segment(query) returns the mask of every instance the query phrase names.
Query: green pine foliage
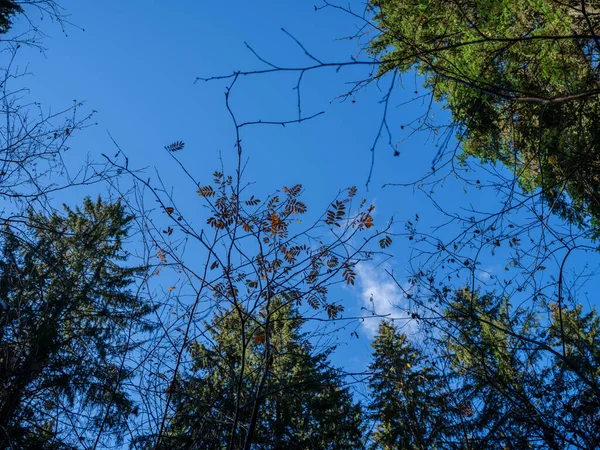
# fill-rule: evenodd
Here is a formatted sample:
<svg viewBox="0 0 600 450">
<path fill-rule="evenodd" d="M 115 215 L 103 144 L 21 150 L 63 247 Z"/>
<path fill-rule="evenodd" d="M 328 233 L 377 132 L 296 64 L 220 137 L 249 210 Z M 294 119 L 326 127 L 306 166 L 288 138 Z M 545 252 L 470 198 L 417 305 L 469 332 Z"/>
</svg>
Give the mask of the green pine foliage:
<svg viewBox="0 0 600 450">
<path fill-rule="evenodd" d="M 395 449 L 429 449 L 442 448 L 452 427 L 453 414 L 448 405 L 447 386 L 432 365 L 432 359 L 426 358 L 392 322 L 383 321 L 372 344 L 374 351 L 372 361 L 369 367 L 370 373 L 369 385 L 371 392 L 370 415 L 375 427 L 372 437 L 372 449 L 390 450 Z"/>
<path fill-rule="evenodd" d="M 16 14 L 24 12 L 20 5 L 16 2 L 12 0 L 0 0 L 0 34 L 6 33 L 10 28 L 12 24 L 10 19 Z"/>
<path fill-rule="evenodd" d="M 266 374 L 264 389 L 258 396 L 260 404 L 256 430 L 252 439 L 252 448 L 271 449 L 362 449 L 362 414 L 360 406 L 354 402 L 348 388 L 344 387 L 337 371 L 328 366 L 328 352 L 316 352 L 301 331 L 303 320 L 294 307 L 277 297 L 270 303 L 269 315 L 265 309 L 256 317 L 249 316 L 246 311 L 231 309 L 220 310 L 214 317 L 209 327 L 210 343 L 195 344 L 192 349 L 193 368 L 179 380 L 175 388 L 175 413 L 161 442 L 161 449 L 224 449 L 231 442 L 234 448 L 243 448 L 260 379 Z M 268 315 L 270 323 L 268 334 L 271 356 L 265 361 L 265 322 Z M 239 408 L 239 421 L 241 425 L 235 435 L 231 434 L 237 404 Z M 155 441 L 151 438 L 147 438 L 152 446 Z"/>
<path fill-rule="evenodd" d="M 548 383 L 536 398 L 548 405 L 548 409 L 563 417 L 560 425 L 570 437 L 570 441 L 584 448 L 594 448 L 600 441 L 600 317 L 595 309 L 584 314 L 581 304 L 569 309 L 560 309 L 557 304 L 551 304 L 552 315 L 547 341 L 557 352 L 552 357 L 552 369 L 548 375 Z"/>
<path fill-rule="evenodd" d="M 484 295 L 472 294 L 466 290 L 458 292 L 446 312 L 449 325 L 444 343 L 464 396 L 469 399 L 470 415 L 465 420 L 473 448 L 499 448 L 508 447 L 540 449 L 594 448 L 600 440 L 600 387 L 597 368 L 600 363 L 598 326 L 599 320 L 595 310 L 583 316 L 581 306 L 571 310 L 552 305 L 549 321 L 530 311 L 518 311 L 504 298 L 490 294 Z"/>
<path fill-rule="evenodd" d="M 86 199 L 82 208 L 70 209 L 65 206 L 65 214 L 29 214 L 25 233 L 6 226 L 2 234 L 2 252 L 0 256 L 0 392 L 0 448 L 66 448 L 77 446 L 79 435 L 72 427 L 93 434 L 95 430 L 122 432 L 127 416 L 135 412 L 135 406 L 123 387 L 130 373 L 123 360 L 135 346 L 129 337 L 140 331 L 149 331 L 143 317 L 151 311 L 148 303 L 132 291 L 132 284 L 143 268 L 126 266 L 127 254 L 122 247 L 132 217 L 126 214 L 121 204 Z"/>
<path fill-rule="evenodd" d="M 461 394 L 465 401 L 463 408 L 463 424 L 468 433 L 469 448 L 501 448 L 511 445 L 521 448 L 557 448 L 557 439 L 552 430 L 557 426 L 553 421 L 554 414 L 541 414 L 546 405 L 532 403 L 546 384 L 547 366 L 544 359 L 544 349 L 542 345 L 530 345 L 528 339 L 537 342 L 538 324 L 533 314 L 516 313 L 505 298 L 493 296 L 472 294 L 467 290 L 459 290 L 447 308 L 445 314 L 448 321 L 448 332 L 442 342 L 446 354 L 451 360 Z"/>
<path fill-rule="evenodd" d="M 569 448 L 594 449 L 600 441 L 600 320 L 595 309 L 584 315 L 581 306 L 569 309 L 551 305 L 551 317 L 544 323 L 532 313 L 517 313 L 507 300 L 492 294 L 480 295 L 461 289 L 445 310 L 445 325 L 426 340 L 433 351 L 425 354 L 417 349 L 413 343 L 390 322 L 383 322 L 373 343 L 374 350 L 369 384 L 372 398 L 369 409 L 374 428 L 371 438 L 371 449 L 551 449 L 560 450 Z"/>
<path fill-rule="evenodd" d="M 426 89 L 452 113 L 453 121 L 459 125 L 464 157 L 473 156 L 485 162 L 502 163 L 513 172 L 526 192 L 540 191 L 555 212 L 574 223 L 596 226 L 600 223 L 600 144 L 597 131 L 600 127 L 599 75 L 600 41 L 600 2 L 594 1 L 523 0 L 516 1 L 494 0 L 370 0 L 380 34 L 372 40 L 371 51 L 381 58 L 380 75 L 390 71 L 406 72 L 415 69 L 424 77 Z"/>
<path fill-rule="evenodd" d="M 168 449 L 374 449 L 596 449 L 600 441 L 600 318 L 594 309 L 585 313 L 581 305 L 542 303 L 515 308 L 506 297 L 464 290 L 450 291 L 449 301 L 431 308 L 432 317 L 418 317 L 428 331 L 413 342 L 392 322 L 383 321 L 375 338 L 367 379 L 370 397 L 366 411 L 355 401 L 340 372 L 329 365 L 330 350 L 318 350 L 303 331 L 305 320 L 296 307 L 282 296 L 261 295 L 262 308 L 247 308 L 219 293 L 213 317 L 194 342 L 185 341 L 184 360 L 165 393 L 134 391 L 147 367 L 129 367 L 140 337 L 149 338 L 153 328 L 146 317 L 155 309 L 134 290 L 136 279 L 146 273 L 146 267 L 131 267 L 124 245 L 132 219 L 121 204 L 86 199 L 81 207 L 50 215 L 34 212 L 11 221 L 0 233 L 0 449 L 55 449 L 100 448 L 107 443 L 119 447 L 127 437 L 137 448 Z M 525 193 L 540 193 L 555 213 L 578 225 L 600 231 L 600 0 L 369 0 L 378 33 L 372 40 L 370 50 L 381 62 L 379 73 L 418 71 L 434 99 L 443 103 L 460 129 L 463 162 L 470 157 L 510 168 Z M 287 223 L 277 212 L 280 206 L 286 217 L 307 208 L 295 199 L 300 186 L 285 190 L 288 199 L 285 207 L 273 196 L 262 226 L 273 240 L 287 239 Z M 218 213 L 207 222 L 216 230 L 224 230 L 237 220 L 238 197 L 227 192 L 233 181 L 219 181 Z M 137 424 L 150 427 L 167 417 L 159 433 L 140 437 L 128 426 L 139 411 L 134 398 L 143 394 L 147 408 Z M 0 0 L 0 35 L 10 30 L 12 17 L 28 2 Z M 323 267 L 336 268 L 337 257 L 322 259 L 313 258 L 309 279 Z M 267 264 L 261 252 L 254 260 L 267 278 L 285 263 Z M 336 226 L 346 206 L 337 201 L 324 223 Z M 292 267 L 301 250 L 280 246 L 276 249 Z M 197 191 L 203 197 L 214 197 L 217 190 L 205 185 Z M 348 284 L 354 284 L 355 274 L 349 265 L 342 273 Z M 373 226 L 371 215 L 365 212 L 359 222 L 364 229 Z M 332 320 L 340 307 L 323 302 Z M 183 141 L 166 147 L 171 153 L 184 149 Z M 157 379 L 170 379 L 173 372 L 155 372 Z M 249 235 L 258 221 L 242 225 Z M 251 196 L 245 206 L 257 206 L 259 201 Z M 307 302 L 316 308 L 319 303 L 313 295 Z M 168 397 L 168 408 L 155 407 Z M 389 246 L 389 237 L 380 241 L 381 248 Z M 170 217 L 175 208 L 163 208 Z M 325 290 L 314 290 L 325 299 Z"/>
</svg>

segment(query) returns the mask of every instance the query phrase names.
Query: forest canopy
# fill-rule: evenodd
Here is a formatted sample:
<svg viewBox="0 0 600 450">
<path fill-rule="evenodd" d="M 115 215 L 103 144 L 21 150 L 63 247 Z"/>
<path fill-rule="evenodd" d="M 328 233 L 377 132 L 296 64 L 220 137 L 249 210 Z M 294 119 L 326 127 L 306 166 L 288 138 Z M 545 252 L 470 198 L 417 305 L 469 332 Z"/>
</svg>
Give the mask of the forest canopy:
<svg viewBox="0 0 600 450">
<path fill-rule="evenodd" d="M 598 112 L 600 40 L 596 33 L 600 24 L 600 5 L 595 2 L 530 1 L 508 2 L 489 0 L 450 1 L 410 0 L 394 1 L 374 0 L 369 3 L 375 14 L 374 20 L 379 33 L 371 44 L 371 52 L 381 58 L 380 76 L 387 72 L 416 70 L 425 78 L 425 86 L 452 114 L 452 118 L 459 126 L 459 138 L 463 155 L 477 157 L 483 161 L 503 164 L 515 173 L 522 188 L 530 192 L 540 189 L 551 208 L 569 221 L 596 229 L 600 215 L 598 144 Z"/>
<path fill-rule="evenodd" d="M 506 0 L 371 0 L 368 5 L 323 3 L 313 8 L 335 26 L 349 19 L 357 27 L 336 39 L 356 51 L 349 59 L 324 58 L 326 43 L 281 30 L 301 56 L 282 66 L 246 41 L 242 55 L 223 34 L 214 39 L 224 5 L 203 5 L 211 14 L 201 16 L 197 5 L 175 5 L 168 12 L 151 4 L 139 12 L 144 24 L 160 24 L 164 49 L 144 30 L 140 51 L 115 46 L 97 4 L 80 6 L 100 33 L 102 45 L 86 39 L 86 54 L 65 50 L 61 64 L 89 57 L 132 66 L 104 78 L 109 90 L 92 90 L 99 83 L 61 68 L 57 73 L 116 104 L 109 114 L 126 124 L 98 146 L 86 104 L 76 101 L 61 110 L 46 109 L 28 95 L 44 95 L 19 60 L 25 49 L 42 50 L 42 18 L 72 31 L 69 15 L 54 0 L 0 1 L 1 67 L 0 143 L 0 449 L 228 449 L 596 449 L 600 442 L 600 320 L 596 295 L 600 200 L 599 100 L 600 1 Z M 219 55 L 243 66 L 249 55 L 262 66 L 204 77 L 202 106 L 186 93 L 192 109 L 179 110 L 180 75 L 197 69 L 177 58 L 191 36 L 207 36 Z M 334 184 L 356 174 L 385 182 L 395 195 Z M 246 4 L 227 12 L 226 22 L 241 27 L 258 19 Z M 385 137 L 395 152 L 378 179 L 375 155 Z M 306 114 L 326 87 L 337 91 L 327 111 Z M 395 137 L 402 132 L 433 135 L 412 148 Z M 192 56 L 212 70 L 210 51 L 194 44 Z M 161 114 L 153 126 L 138 118 L 155 106 Z M 283 47 L 264 30 L 255 31 L 280 52 Z M 345 81 L 315 74 L 349 71 Z M 124 11 L 129 39 L 139 30 Z M 110 21 L 124 23 L 108 1 Z M 219 135 L 220 141 L 199 141 L 196 135 Z M 128 96 L 139 90 L 145 102 L 133 103 Z M 185 29 L 189 15 L 202 25 Z M 279 92 L 294 75 L 290 94 Z M 169 63 L 156 69 L 156 60 L 169 57 Z M 277 4 L 288 13 L 298 6 Z M 216 91 L 220 108 L 209 102 Z M 360 123 L 349 121 L 351 109 Z"/>
</svg>

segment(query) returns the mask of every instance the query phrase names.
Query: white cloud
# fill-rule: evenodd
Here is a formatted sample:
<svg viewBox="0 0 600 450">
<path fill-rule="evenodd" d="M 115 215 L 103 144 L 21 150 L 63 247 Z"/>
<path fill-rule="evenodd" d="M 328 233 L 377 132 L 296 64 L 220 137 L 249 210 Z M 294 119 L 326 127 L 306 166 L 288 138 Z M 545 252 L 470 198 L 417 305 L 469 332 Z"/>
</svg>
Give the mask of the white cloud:
<svg viewBox="0 0 600 450">
<path fill-rule="evenodd" d="M 386 271 L 387 265 L 380 265 L 376 266 L 371 264 L 364 263 L 356 266 L 355 268 L 359 290 L 359 295 L 361 304 L 365 318 L 362 323 L 367 333 L 372 337 L 377 333 L 379 322 L 385 318 L 391 318 L 401 320 L 400 326 L 410 328 L 405 332 L 414 331 L 417 325 L 416 321 L 411 319 L 408 310 L 409 303 L 403 291 Z M 411 288 L 403 286 L 406 291 Z"/>
<path fill-rule="evenodd" d="M 491 275 L 492 274 L 488 271 L 482 270 L 478 272 L 478 278 L 482 280 L 483 281 L 487 281 L 490 279 Z"/>
<path fill-rule="evenodd" d="M 477 273 L 477 280 L 485 285 L 492 283 L 497 275 L 499 268 L 498 266 L 491 266 L 480 269 Z"/>
</svg>

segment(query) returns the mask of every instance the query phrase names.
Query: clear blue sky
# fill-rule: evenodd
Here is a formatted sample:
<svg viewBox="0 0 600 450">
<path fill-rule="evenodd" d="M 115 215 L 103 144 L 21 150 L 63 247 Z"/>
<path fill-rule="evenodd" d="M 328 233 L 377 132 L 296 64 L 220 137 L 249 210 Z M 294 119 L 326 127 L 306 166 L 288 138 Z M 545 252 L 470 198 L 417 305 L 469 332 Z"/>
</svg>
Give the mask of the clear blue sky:
<svg viewBox="0 0 600 450">
<path fill-rule="evenodd" d="M 89 154 L 100 160 L 100 153 L 115 154 L 115 149 L 107 134 L 107 129 L 129 157 L 132 167 L 156 166 L 181 195 L 194 195 L 194 187 L 179 183 L 181 174 L 164 153 L 163 146 L 180 139 L 187 144 L 181 158 L 196 175 L 205 179 L 219 167 L 219 151 L 227 162 L 233 161 L 234 131 L 223 101 L 226 82 L 194 83 L 196 77 L 225 74 L 240 70 L 266 67 L 245 47 L 245 41 L 267 59 L 279 65 L 298 65 L 310 62 L 296 44 L 281 31 L 282 27 L 294 35 L 318 58 L 329 61 L 347 61 L 351 55 L 357 56 L 357 41 L 338 40 L 355 32 L 358 21 L 337 10 L 315 11 L 311 2 L 265 1 L 250 3 L 235 0 L 227 3 L 185 0 L 175 2 L 130 0 L 95 2 L 61 0 L 70 21 L 86 31 L 69 25 L 65 36 L 57 25 L 45 24 L 47 53 L 25 48 L 20 57 L 34 75 L 27 80 L 31 100 L 39 102 L 49 111 L 69 107 L 73 98 L 85 102 L 85 109 L 99 111 L 94 118 L 99 124 L 82 132 L 71 144 L 74 157 Z M 306 202 L 315 210 L 323 210 L 339 190 L 355 184 L 376 207 L 376 219 L 382 222 L 394 216 L 396 232 L 418 213 L 425 229 L 444 220 L 425 196 L 408 188 L 380 188 L 385 183 L 400 183 L 414 180 L 428 169 L 437 150 L 424 132 L 399 145 L 400 157 L 395 157 L 383 139 L 377 148 L 375 166 L 369 192 L 364 191 L 371 158 L 369 150 L 377 133 L 382 114 L 381 99 L 391 80 L 383 79 L 380 92 L 375 84 L 357 94 L 355 103 L 334 100 L 348 89 L 345 83 L 367 77 L 365 69 L 327 70 L 305 74 L 302 93 L 303 112 L 308 115 L 324 110 L 325 115 L 299 125 L 250 128 L 244 135 L 244 148 L 249 161 L 246 180 L 256 182 L 257 192 L 268 192 L 297 183 L 304 184 Z M 278 75 L 240 80 L 231 101 L 240 120 L 288 120 L 296 118 L 296 76 Z M 385 301 L 400 294 L 380 269 L 365 268 L 355 289 L 340 289 L 331 295 L 346 306 L 348 314 L 357 314 L 372 293 L 385 313 Z M 421 89 L 418 81 L 407 75 L 402 80 L 403 88 L 395 89 L 390 106 L 389 122 L 397 142 L 408 132 L 399 128 L 426 110 L 419 103 L 398 107 Z M 465 197 L 462 183 L 451 179 L 435 194 L 439 203 L 455 209 L 469 204 L 491 206 L 499 203 L 494 192 L 471 192 Z M 343 347 L 335 361 L 353 371 L 364 367 L 369 349 L 368 328 L 359 325 L 361 339 Z M 404 279 L 408 269 L 410 241 L 397 239 L 391 249 L 395 258 L 386 265 Z M 501 271 L 506 261 L 491 258 L 484 270 Z M 71 191 L 69 201 L 78 201 L 78 194 Z M 345 343 L 354 326 L 345 331 Z"/>
</svg>

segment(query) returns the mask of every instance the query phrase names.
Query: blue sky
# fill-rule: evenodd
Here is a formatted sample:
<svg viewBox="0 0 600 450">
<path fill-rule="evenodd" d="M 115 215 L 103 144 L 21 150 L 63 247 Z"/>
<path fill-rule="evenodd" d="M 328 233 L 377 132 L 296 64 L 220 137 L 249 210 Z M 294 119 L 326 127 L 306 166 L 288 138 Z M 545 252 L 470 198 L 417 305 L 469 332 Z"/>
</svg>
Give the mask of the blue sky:
<svg viewBox="0 0 600 450">
<path fill-rule="evenodd" d="M 359 45 L 356 40 L 339 40 L 356 32 L 358 21 L 339 11 L 328 9 L 316 12 L 311 2 L 264 1 L 251 3 L 234 0 L 226 3 L 183 0 L 176 2 L 143 1 L 139 0 L 92 2 L 65 0 L 61 2 L 72 23 L 63 34 L 57 24 L 44 24 L 46 53 L 24 48 L 19 55 L 22 64 L 28 63 L 33 76 L 27 79 L 31 100 L 40 102 L 47 111 L 69 107 L 73 99 L 85 102 L 84 111 L 96 110 L 95 125 L 81 132 L 70 145 L 74 165 L 88 154 L 99 161 L 102 153 L 112 154 L 116 151 L 107 130 L 127 154 L 133 167 L 159 167 L 163 178 L 174 187 L 176 194 L 194 201 L 194 186 L 181 182 L 181 175 L 162 147 L 179 139 L 187 144 L 180 158 L 201 179 L 208 179 L 213 171 L 220 168 L 219 154 L 233 171 L 235 135 L 224 101 L 225 82 L 194 83 L 196 78 L 266 67 L 245 47 L 245 41 L 265 58 L 281 66 L 296 66 L 311 63 L 301 50 L 280 28 L 286 29 L 320 60 L 343 61 L 358 55 Z M 375 164 L 368 192 L 365 187 L 371 159 L 370 150 L 383 114 L 381 100 L 391 80 L 385 77 L 379 87 L 375 83 L 358 93 L 352 102 L 335 100 L 349 88 L 347 83 L 367 77 L 366 69 L 348 68 L 337 71 L 329 69 L 306 73 L 302 87 L 303 112 L 308 115 L 322 111 L 326 114 L 300 125 L 252 127 L 243 134 L 245 156 L 249 159 L 245 180 L 256 182 L 256 192 L 265 193 L 298 183 L 305 185 L 305 200 L 316 212 L 325 209 L 339 190 L 356 184 L 363 196 L 376 205 L 376 220 L 383 224 L 393 216 L 397 233 L 418 213 L 425 230 L 445 220 L 424 194 L 411 188 L 381 187 L 386 183 L 404 183 L 415 180 L 429 168 L 437 150 L 427 133 L 420 133 L 397 146 L 401 156 L 395 158 L 384 137 L 376 149 Z M 232 105 L 240 121 L 267 120 L 291 120 L 296 118 L 296 74 L 241 78 L 232 95 Z M 332 293 L 332 299 L 345 304 L 348 315 L 359 314 L 372 295 L 380 313 L 393 312 L 389 302 L 404 302 L 397 287 L 386 276 L 384 269 L 393 270 L 404 283 L 412 244 L 405 239 L 397 239 L 391 249 L 394 258 L 381 267 L 363 266 L 355 289 L 343 288 Z M 406 74 L 390 100 L 389 121 L 396 143 L 409 133 L 405 126 L 426 109 L 419 102 L 398 106 L 422 92 L 419 79 Z M 334 360 L 350 370 L 361 370 L 368 359 L 370 327 L 355 323 L 340 335 L 342 345 Z M 435 192 L 439 204 L 456 209 L 470 205 L 493 208 L 499 201 L 494 192 L 469 190 L 466 197 L 462 181 L 450 179 Z M 506 262 L 499 257 L 489 259 L 483 268 L 491 273 L 502 272 Z M 76 202 L 91 191 L 70 191 L 65 201 Z M 348 334 L 356 329 L 362 339 L 349 341 Z"/>
</svg>

